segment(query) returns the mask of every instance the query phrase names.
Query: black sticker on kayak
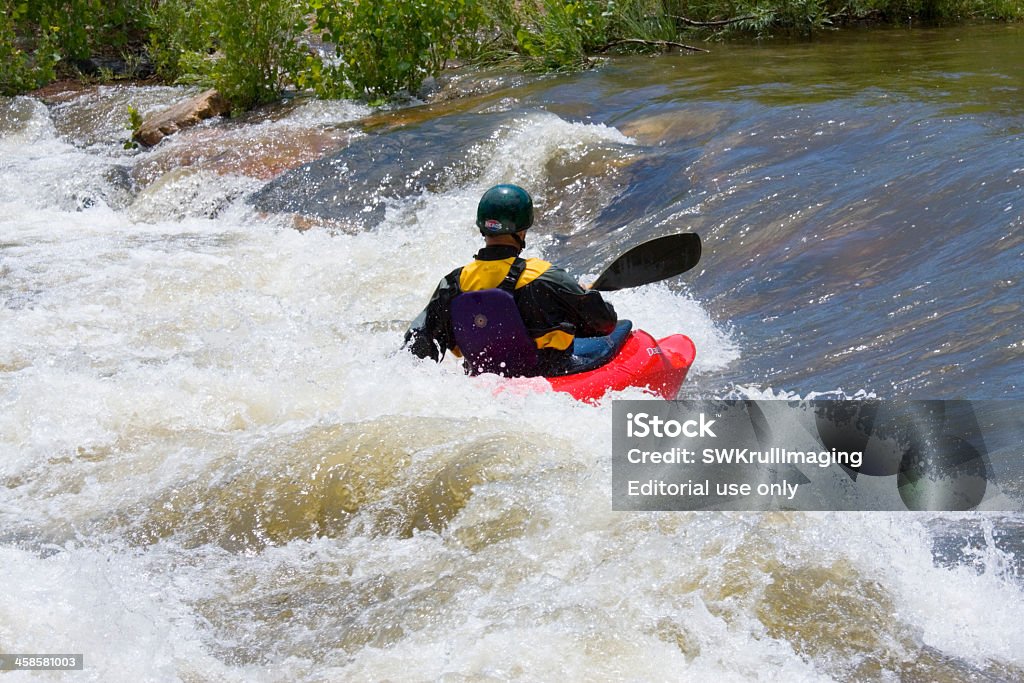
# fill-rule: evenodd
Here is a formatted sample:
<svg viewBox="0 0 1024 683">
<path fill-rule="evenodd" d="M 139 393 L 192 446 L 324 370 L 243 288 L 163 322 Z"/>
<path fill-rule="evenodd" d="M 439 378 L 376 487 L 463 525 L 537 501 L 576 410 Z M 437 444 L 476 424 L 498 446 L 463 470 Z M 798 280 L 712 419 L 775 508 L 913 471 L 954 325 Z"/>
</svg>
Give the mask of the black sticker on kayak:
<svg viewBox="0 0 1024 683">
<path fill-rule="evenodd" d="M 831 511 L 1024 511 L 1024 405 L 1021 401 L 737 400 L 614 401 L 612 509 L 625 511 L 764 510 Z"/>
</svg>

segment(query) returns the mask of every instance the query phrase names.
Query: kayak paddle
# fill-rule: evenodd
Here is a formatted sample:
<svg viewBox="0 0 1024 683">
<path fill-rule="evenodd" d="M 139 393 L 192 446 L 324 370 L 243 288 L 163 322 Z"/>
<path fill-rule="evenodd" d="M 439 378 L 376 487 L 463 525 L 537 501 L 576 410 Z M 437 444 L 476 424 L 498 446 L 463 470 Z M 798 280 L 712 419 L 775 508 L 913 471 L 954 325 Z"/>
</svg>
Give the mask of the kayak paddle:
<svg viewBox="0 0 1024 683">
<path fill-rule="evenodd" d="M 682 233 L 654 239 L 632 248 L 612 262 L 591 286 L 590 289 L 600 291 L 611 291 L 653 283 L 685 272 L 697 265 L 701 255 L 701 241 L 697 233 Z"/>
</svg>

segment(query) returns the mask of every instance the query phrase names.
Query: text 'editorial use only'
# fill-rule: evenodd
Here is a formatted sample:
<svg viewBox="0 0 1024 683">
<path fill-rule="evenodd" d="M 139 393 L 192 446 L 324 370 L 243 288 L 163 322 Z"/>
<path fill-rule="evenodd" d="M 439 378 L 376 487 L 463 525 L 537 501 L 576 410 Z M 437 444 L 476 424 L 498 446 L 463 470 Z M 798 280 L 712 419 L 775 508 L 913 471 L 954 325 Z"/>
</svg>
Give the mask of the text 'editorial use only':
<svg viewBox="0 0 1024 683">
<path fill-rule="evenodd" d="M 914 401 L 836 400 L 786 401 L 758 400 L 695 400 L 691 401 L 615 401 L 613 409 L 613 508 L 617 510 L 980 510 L 1022 511 L 1024 422 L 1020 402 L 996 401 Z"/>
</svg>

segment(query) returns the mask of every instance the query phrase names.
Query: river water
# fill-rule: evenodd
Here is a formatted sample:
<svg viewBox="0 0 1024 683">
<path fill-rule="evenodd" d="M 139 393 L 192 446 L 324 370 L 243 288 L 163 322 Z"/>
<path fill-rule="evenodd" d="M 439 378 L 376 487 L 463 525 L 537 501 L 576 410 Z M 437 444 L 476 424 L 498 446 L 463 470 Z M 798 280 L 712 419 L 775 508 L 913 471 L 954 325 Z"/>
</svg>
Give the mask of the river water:
<svg viewBox="0 0 1024 683">
<path fill-rule="evenodd" d="M 424 364 L 399 351 L 400 321 L 414 316 L 441 275 L 469 259 L 477 243 L 471 219 L 481 190 L 500 180 L 520 182 L 537 196 L 540 217 L 529 249 L 587 279 L 632 243 L 685 228 L 702 234 L 706 252 L 698 269 L 669 282 L 608 295 L 620 314 L 657 335 L 686 332 L 699 352 L 682 396 L 1022 399 L 1023 390 L 1024 30 L 998 25 L 956 29 L 847 32 L 793 45 L 713 46 L 711 54 L 621 58 L 575 76 L 466 78 L 472 97 L 426 109 L 376 113 L 357 103 L 298 102 L 273 114 L 204 124 L 148 151 L 124 150 L 126 106 L 154 111 L 191 94 L 179 88 L 97 88 L 75 97 L 0 101 L 0 652 L 83 653 L 82 681 L 623 680 L 955 681 L 1024 679 L 1024 520 L 1013 515 L 849 513 L 615 513 L 610 510 L 611 399 L 590 406 L 525 385 L 467 379 L 453 363 Z M 367 167 L 365 149 L 382 141 L 389 151 Z"/>
</svg>

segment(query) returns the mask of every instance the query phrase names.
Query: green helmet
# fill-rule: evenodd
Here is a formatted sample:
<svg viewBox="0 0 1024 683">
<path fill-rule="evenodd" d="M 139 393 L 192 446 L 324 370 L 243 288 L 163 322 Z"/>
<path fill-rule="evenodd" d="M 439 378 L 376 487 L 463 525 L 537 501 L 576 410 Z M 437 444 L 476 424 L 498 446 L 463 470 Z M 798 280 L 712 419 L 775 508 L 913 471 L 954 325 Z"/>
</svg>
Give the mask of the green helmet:
<svg viewBox="0 0 1024 683">
<path fill-rule="evenodd" d="M 518 186 L 510 184 L 502 184 L 493 187 L 483 194 L 478 206 L 476 224 L 483 236 L 492 236 L 515 233 L 530 228 L 533 222 L 533 205 L 531 196 L 527 191 Z"/>
</svg>

